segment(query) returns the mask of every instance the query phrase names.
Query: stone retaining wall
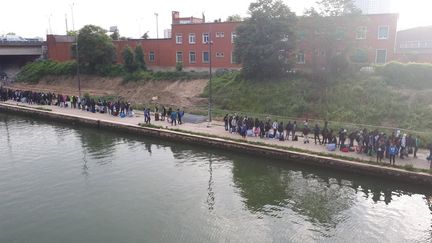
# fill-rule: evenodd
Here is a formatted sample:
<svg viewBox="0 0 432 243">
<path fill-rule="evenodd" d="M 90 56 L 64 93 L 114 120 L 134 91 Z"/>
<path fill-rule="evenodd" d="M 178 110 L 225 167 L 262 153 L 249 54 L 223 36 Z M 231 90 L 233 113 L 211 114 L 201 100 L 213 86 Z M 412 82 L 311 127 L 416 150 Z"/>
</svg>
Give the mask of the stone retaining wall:
<svg viewBox="0 0 432 243">
<path fill-rule="evenodd" d="M 0 111 L 12 112 L 21 114 L 64 122 L 70 124 L 80 124 L 99 128 L 114 129 L 122 131 L 174 141 L 203 145 L 245 153 L 256 155 L 268 158 L 288 161 L 292 162 L 295 161 L 311 165 L 347 171 L 362 174 L 384 177 L 399 181 L 432 186 L 432 174 L 413 172 L 395 168 L 369 164 L 304 153 L 291 151 L 264 146 L 256 145 L 217 138 L 207 137 L 163 129 L 144 127 L 116 122 L 97 119 L 57 113 L 30 108 L 4 104 L 0 104 Z"/>
</svg>

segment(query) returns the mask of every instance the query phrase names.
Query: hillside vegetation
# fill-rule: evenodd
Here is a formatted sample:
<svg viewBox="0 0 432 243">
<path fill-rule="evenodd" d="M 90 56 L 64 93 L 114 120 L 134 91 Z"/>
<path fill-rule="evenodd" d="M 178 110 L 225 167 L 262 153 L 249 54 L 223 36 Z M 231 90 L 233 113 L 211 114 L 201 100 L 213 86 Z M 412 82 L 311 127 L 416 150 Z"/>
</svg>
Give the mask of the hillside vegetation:
<svg viewBox="0 0 432 243">
<path fill-rule="evenodd" d="M 407 64 L 391 63 L 384 66 L 376 67 L 375 74 L 347 74 L 337 77 L 328 77 L 323 81 L 316 81 L 311 76 L 303 75 L 298 75 L 283 79 L 275 80 L 256 80 L 252 81 L 243 79 L 239 73 L 228 73 L 214 78 L 212 84 L 213 98 L 215 105 L 218 109 L 241 111 L 245 113 L 257 113 L 283 116 L 309 118 L 362 124 L 381 125 L 424 131 L 432 131 L 432 66 L 425 64 Z M 204 96 L 208 98 L 208 87 L 205 88 Z"/>
<path fill-rule="evenodd" d="M 299 74 L 279 79 L 245 80 L 239 72 L 230 72 L 215 76 L 212 81 L 214 106 L 218 110 L 238 111 L 250 114 L 267 114 L 291 117 L 317 119 L 350 123 L 381 125 L 428 132 L 432 130 L 432 65 L 426 64 L 410 64 L 390 63 L 383 66 L 376 66 L 374 74 L 348 73 L 334 77 L 329 76 L 317 79 L 310 75 Z M 129 73 L 120 65 L 113 65 L 102 69 L 92 76 L 102 76 L 104 80 L 116 80 L 121 81 L 115 85 L 116 90 L 127 89 L 131 87 L 135 89 L 141 85 L 154 86 L 161 82 L 181 80 L 190 80 L 207 78 L 205 74 L 199 73 L 177 71 L 169 72 L 160 72 L 142 71 Z M 68 77 L 72 78 L 76 71 L 76 66 L 75 62 L 58 63 L 51 61 L 41 61 L 29 64 L 24 67 L 18 76 L 18 80 L 35 84 L 41 79 L 50 80 L 57 76 Z M 192 102 L 187 105 L 205 107 L 202 99 L 197 103 Z M 208 86 L 203 91 L 202 97 L 208 97 Z M 57 87 L 62 86 L 61 82 L 55 82 Z M 103 85 L 96 85 L 103 91 Z M 180 93 L 186 94 L 184 90 Z"/>
</svg>

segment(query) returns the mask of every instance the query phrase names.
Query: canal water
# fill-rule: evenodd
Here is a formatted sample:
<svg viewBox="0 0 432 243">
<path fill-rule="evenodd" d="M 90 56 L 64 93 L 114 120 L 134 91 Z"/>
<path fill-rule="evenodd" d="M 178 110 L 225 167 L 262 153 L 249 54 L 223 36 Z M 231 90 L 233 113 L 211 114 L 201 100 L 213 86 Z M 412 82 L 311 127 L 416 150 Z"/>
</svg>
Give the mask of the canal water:
<svg viewBox="0 0 432 243">
<path fill-rule="evenodd" d="M 12 115 L 0 114 L 0 242 L 221 242 L 432 242 L 432 190 L 382 179 L 304 166 L 286 161 L 277 161 L 209 148 L 165 141 L 92 128 L 84 128 Z"/>
</svg>

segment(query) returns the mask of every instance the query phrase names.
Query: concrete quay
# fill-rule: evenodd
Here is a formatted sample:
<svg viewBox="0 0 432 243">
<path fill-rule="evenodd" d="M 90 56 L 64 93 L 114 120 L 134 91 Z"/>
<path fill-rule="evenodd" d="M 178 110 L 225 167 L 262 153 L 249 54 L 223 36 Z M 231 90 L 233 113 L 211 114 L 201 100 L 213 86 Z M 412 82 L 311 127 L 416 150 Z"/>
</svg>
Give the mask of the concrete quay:
<svg viewBox="0 0 432 243">
<path fill-rule="evenodd" d="M 361 174 L 383 177 L 402 182 L 432 186 L 432 173 L 416 172 L 375 163 L 375 158 L 353 152 L 349 153 L 343 153 L 339 151 L 327 152 L 323 146 L 290 141 L 279 141 L 272 139 L 264 139 L 249 137 L 244 141 L 237 135 L 226 132 L 220 122 L 192 124 L 188 123 L 173 127 L 165 121 L 151 121 L 156 127 L 143 127 L 137 124 L 143 123 L 143 117 L 138 115 L 130 118 L 122 118 L 111 116 L 106 114 L 92 113 L 75 109 L 50 106 L 31 105 L 9 101 L 0 103 L 0 111 L 20 114 L 64 122 L 70 124 L 84 125 L 122 131 L 174 141 L 203 145 L 275 159 L 282 160 L 291 163 L 300 163 L 346 171 Z M 430 164 L 426 160 L 427 150 L 420 150 L 418 154 L 419 159 L 410 158 L 402 160 L 398 159 L 395 163 L 400 166 L 408 165 L 418 169 L 430 169 Z M 342 156 L 344 158 L 336 158 Z"/>
</svg>

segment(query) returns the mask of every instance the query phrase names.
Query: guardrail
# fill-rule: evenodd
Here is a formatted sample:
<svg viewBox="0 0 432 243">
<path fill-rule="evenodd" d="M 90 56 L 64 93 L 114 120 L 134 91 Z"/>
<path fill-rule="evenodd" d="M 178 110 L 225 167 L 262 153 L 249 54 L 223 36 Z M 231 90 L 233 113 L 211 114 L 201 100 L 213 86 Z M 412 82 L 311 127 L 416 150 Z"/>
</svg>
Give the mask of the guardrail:
<svg viewBox="0 0 432 243">
<path fill-rule="evenodd" d="M 33 46 L 39 46 L 43 45 L 43 41 L 10 41 L 0 40 L 0 46 Z"/>
</svg>

